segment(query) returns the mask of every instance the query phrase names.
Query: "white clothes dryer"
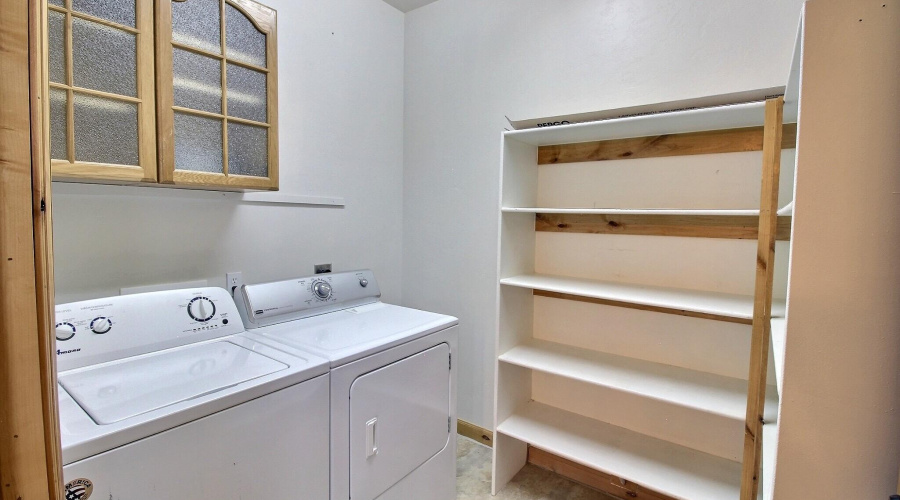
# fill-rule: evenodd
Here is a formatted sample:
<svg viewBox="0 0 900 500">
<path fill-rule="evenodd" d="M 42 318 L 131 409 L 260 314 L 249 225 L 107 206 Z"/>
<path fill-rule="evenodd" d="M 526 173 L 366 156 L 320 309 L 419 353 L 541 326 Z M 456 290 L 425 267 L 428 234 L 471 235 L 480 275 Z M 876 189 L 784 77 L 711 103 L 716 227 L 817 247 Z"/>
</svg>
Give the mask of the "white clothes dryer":
<svg viewBox="0 0 900 500">
<path fill-rule="evenodd" d="M 381 294 L 373 272 L 361 271 L 319 275 L 271 283 L 243 286 L 236 297 L 246 328 L 287 349 L 310 353 L 330 360 L 331 370 L 331 500 L 456 500 L 456 448 L 457 318 L 383 303 L 379 299 Z"/>
<path fill-rule="evenodd" d="M 222 288 L 202 288 L 122 296 L 60 305 L 56 307 L 61 435 L 67 500 L 125 498 L 133 500 L 182 499 L 291 499 L 322 500 L 328 498 L 329 441 L 321 431 L 329 426 L 329 367 L 326 360 L 310 354 L 292 355 L 273 348 L 246 334 L 231 296 Z"/>
</svg>

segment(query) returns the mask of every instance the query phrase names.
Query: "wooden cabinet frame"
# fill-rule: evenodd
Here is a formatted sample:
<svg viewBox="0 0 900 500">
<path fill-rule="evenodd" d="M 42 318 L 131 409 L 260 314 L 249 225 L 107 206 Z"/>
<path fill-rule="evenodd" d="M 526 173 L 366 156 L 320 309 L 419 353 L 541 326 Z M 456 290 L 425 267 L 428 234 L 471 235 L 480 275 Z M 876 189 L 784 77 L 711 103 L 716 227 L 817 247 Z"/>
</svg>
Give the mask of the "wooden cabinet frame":
<svg viewBox="0 0 900 500">
<path fill-rule="evenodd" d="M 46 122 L 47 98 L 43 61 L 46 11 L 43 0 L 0 0 L 0 37 L 3 47 L 0 51 L 0 94 L 4 102 L 0 109 L 0 200 L 4 201 L 0 214 L 0 403 L 0 500 L 62 498 L 62 464 L 59 431 L 53 324 L 53 277 L 49 149 L 47 145 L 49 130 Z"/>
<path fill-rule="evenodd" d="M 54 179 L 67 179 L 80 181 L 131 182 L 157 182 L 157 173 L 155 113 L 155 101 L 153 43 L 154 35 L 153 0 L 135 0 L 135 27 L 131 27 L 71 10 L 71 0 L 64 0 L 65 7 L 48 5 L 47 10 L 65 14 L 66 85 L 48 81 L 49 88 L 67 91 L 67 103 L 66 118 L 67 124 L 68 160 L 52 159 L 52 171 Z M 73 62 L 73 18 L 78 18 L 136 35 L 136 69 L 137 97 L 124 96 L 75 86 Z M 76 93 L 137 104 L 139 166 L 121 165 L 76 161 L 74 143 L 75 131 L 74 108 L 74 95 Z M 47 67 L 49 63 L 49 50 L 48 33 L 44 33 L 42 66 Z M 46 16 L 43 22 L 46 27 Z"/>
<path fill-rule="evenodd" d="M 156 34 L 157 93 L 159 176 L 159 182 L 190 187 L 206 187 L 213 186 L 223 189 L 278 189 L 278 160 L 277 63 L 276 11 L 251 0 L 222 0 L 220 4 L 221 34 L 221 54 L 217 54 L 195 47 L 172 41 L 172 2 L 181 0 L 159 0 L 156 4 L 157 29 Z M 175 170 L 174 114 L 177 112 L 223 120 L 223 174 L 181 170 Z M 173 86 L 173 47 L 188 51 L 221 61 L 222 113 L 213 113 L 175 106 Z M 229 174 L 228 169 L 228 122 L 242 123 L 268 129 L 268 178 Z M 229 63 L 257 71 L 267 76 L 267 123 L 243 119 L 228 115 L 227 90 L 227 67 Z M 266 68 L 230 59 L 226 51 L 225 20 L 226 16 L 225 9 L 227 3 L 244 14 L 258 30 L 266 35 Z"/>
</svg>

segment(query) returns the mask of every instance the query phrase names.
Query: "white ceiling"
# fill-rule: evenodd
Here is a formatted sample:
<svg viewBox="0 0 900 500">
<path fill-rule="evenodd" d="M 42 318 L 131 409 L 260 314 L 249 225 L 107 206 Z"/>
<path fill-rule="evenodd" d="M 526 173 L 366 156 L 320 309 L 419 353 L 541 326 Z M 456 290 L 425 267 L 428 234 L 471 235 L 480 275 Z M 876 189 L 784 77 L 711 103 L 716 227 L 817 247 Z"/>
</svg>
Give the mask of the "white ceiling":
<svg viewBox="0 0 900 500">
<path fill-rule="evenodd" d="M 385 2 L 401 11 L 405 13 L 418 8 L 437 1 L 438 0 L 384 0 Z"/>
</svg>

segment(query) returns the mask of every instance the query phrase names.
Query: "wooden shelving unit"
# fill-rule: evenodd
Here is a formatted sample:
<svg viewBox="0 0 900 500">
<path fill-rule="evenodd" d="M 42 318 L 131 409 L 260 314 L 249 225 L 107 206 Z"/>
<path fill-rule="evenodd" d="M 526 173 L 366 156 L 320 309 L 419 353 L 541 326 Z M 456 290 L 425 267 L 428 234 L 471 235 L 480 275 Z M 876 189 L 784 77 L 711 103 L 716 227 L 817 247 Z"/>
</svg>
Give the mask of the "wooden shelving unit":
<svg viewBox="0 0 900 500">
<path fill-rule="evenodd" d="M 542 465 L 557 460 L 560 470 L 596 470 L 599 478 L 620 483 L 619 493 L 649 492 L 653 498 L 755 500 L 757 490 L 770 499 L 777 441 L 777 414 L 782 374 L 786 278 L 774 271 L 775 246 L 785 251 L 791 234 L 792 151 L 784 151 L 786 171 L 780 172 L 782 148 L 791 150 L 796 142 L 796 81 L 788 84 L 788 122 L 780 117 L 781 99 L 504 133 L 499 216 L 498 311 L 493 492 L 498 492 L 528 460 L 530 446 L 540 450 Z M 634 200 L 616 192 L 618 202 L 584 198 L 593 184 L 609 190 L 602 172 L 638 164 L 642 176 L 652 167 L 669 175 L 692 155 L 718 155 L 724 174 L 700 170 L 704 192 L 720 188 L 728 204 L 719 208 L 701 195 L 680 194 L 671 200 L 646 198 L 634 182 L 623 188 Z M 730 171 L 746 167 L 749 154 L 761 160 L 763 182 L 738 182 L 728 170 L 740 158 L 743 163 Z M 743 349 L 715 350 L 690 343 L 708 340 L 716 329 L 742 339 Z M 639 261 L 648 255 L 657 267 L 692 269 L 652 284 Z M 713 351 L 731 363 L 750 367 L 742 379 L 703 358 Z M 757 248 L 763 259 L 733 266 L 734 249 Z M 709 251 L 691 253 L 699 244 L 684 245 L 684 238 L 698 238 Z M 642 349 L 649 339 L 671 348 Z M 692 180 L 684 179 L 671 189 L 692 189 Z M 578 190 L 577 201 L 567 202 L 566 189 Z M 591 257 L 577 263 L 563 262 L 581 253 Z M 633 325 L 635 343 L 629 344 L 629 323 Z M 604 342 L 590 343 L 592 329 Z M 769 329 L 774 363 L 769 362 Z M 777 376 L 766 379 L 770 364 Z M 641 258 L 621 259 L 624 252 Z M 618 332 L 614 342 L 606 328 Z M 676 200 L 697 200 L 693 206 Z"/>
</svg>

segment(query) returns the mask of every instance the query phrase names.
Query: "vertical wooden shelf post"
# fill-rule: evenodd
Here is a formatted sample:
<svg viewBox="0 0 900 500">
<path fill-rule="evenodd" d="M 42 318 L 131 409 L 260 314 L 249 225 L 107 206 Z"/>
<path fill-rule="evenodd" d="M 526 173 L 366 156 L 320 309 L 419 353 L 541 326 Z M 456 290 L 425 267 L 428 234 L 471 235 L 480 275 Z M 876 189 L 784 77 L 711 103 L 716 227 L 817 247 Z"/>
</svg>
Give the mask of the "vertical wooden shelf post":
<svg viewBox="0 0 900 500">
<path fill-rule="evenodd" d="M 781 150 L 782 146 L 783 96 L 766 101 L 764 133 L 763 158 L 754 305 L 752 329 L 750 366 L 743 459 L 742 463 L 741 500 L 756 500 L 758 492 L 761 459 L 762 433 L 770 336 L 770 324 L 773 288 L 774 258 L 776 236 Z"/>
</svg>

